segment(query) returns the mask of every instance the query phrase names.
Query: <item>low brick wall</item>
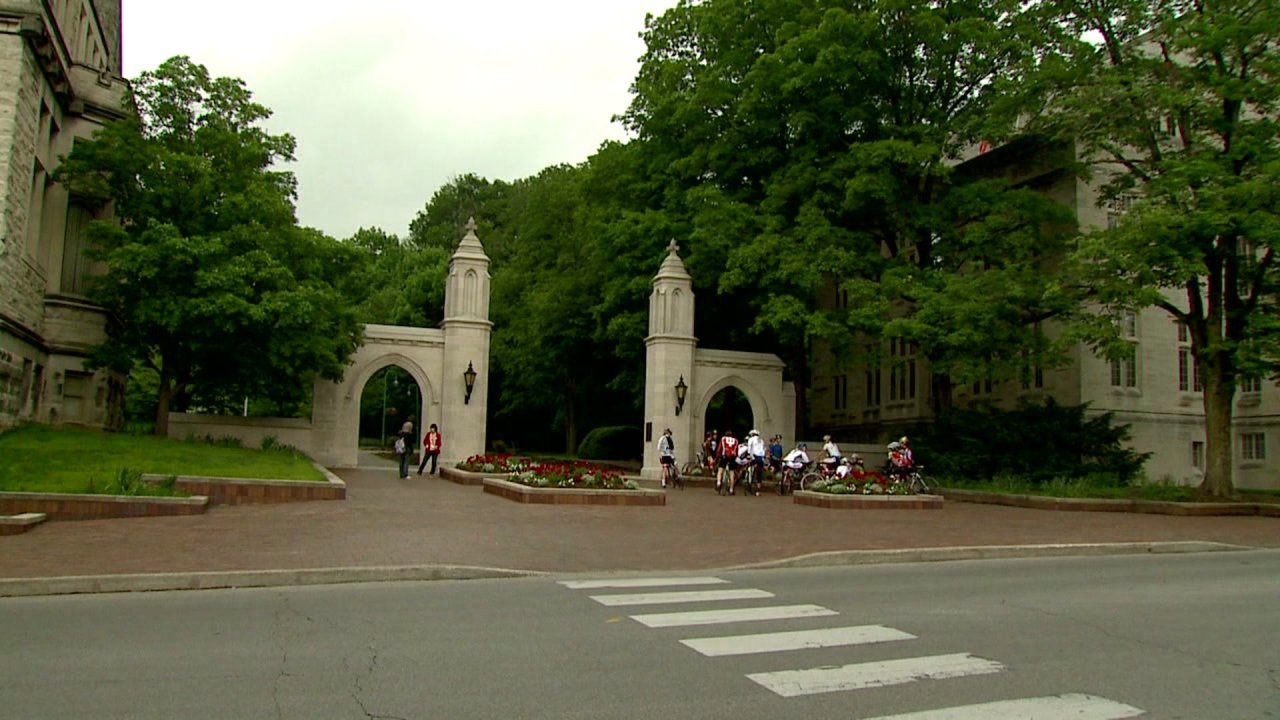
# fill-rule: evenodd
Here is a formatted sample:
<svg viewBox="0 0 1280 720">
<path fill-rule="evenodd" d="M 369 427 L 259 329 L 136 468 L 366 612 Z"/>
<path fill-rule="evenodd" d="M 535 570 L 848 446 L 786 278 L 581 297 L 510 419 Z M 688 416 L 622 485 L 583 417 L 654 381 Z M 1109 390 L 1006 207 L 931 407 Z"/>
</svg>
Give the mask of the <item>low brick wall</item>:
<svg viewBox="0 0 1280 720">
<path fill-rule="evenodd" d="M 42 513 L 32 513 L 28 512 L 15 515 L 0 515 L 0 536 L 21 534 L 27 532 L 46 520 L 47 516 Z"/>
<path fill-rule="evenodd" d="M 44 513 L 49 520 L 73 520 L 203 514 L 209 502 L 208 497 L 200 496 L 185 498 L 74 494 L 25 493 L 0 492 L 0 515 L 14 515 L 24 513 Z"/>
<path fill-rule="evenodd" d="M 656 490 L 606 490 L 567 488 L 535 488 L 494 478 L 485 478 L 483 482 L 484 492 L 518 502 L 535 504 L 636 506 L 666 506 L 666 493 Z"/>
<path fill-rule="evenodd" d="M 457 484 L 465 485 L 478 486 L 482 485 L 487 477 L 495 477 L 487 474 L 462 470 L 457 468 L 440 466 L 439 471 L 441 477 Z"/>
<path fill-rule="evenodd" d="M 798 505 L 835 509 L 863 510 L 868 509 L 915 510 L 925 510 L 942 509 L 944 500 L 940 495 L 884 495 L 836 494 L 807 491 L 795 491 L 793 495 L 793 502 Z"/>
<path fill-rule="evenodd" d="M 1186 516 L 1257 516 L 1280 517 L 1280 505 L 1263 503 L 1193 503 L 1122 499 L 1061 498 L 1030 495 L 1005 494 L 955 489 L 938 489 L 939 493 L 948 499 L 956 501 L 1001 505 L 1033 509 L 1064 511 L 1110 512 L 1129 512 Z"/>
<path fill-rule="evenodd" d="M 325 477 L 325 481 L 303 481 L 190 476 L 180 476 L 176 478 L 175 486 L 194 495 L 207 496 L 211 504 L 222 505 L 265 504 L 320 500 L 343 500 L 346 496 L 346 483 L 326 469 L 316 466 Z M 143 476 L 143 481 L 155 483 L 166 481 L 169 476 L 148 474 Z"/>
</svg>

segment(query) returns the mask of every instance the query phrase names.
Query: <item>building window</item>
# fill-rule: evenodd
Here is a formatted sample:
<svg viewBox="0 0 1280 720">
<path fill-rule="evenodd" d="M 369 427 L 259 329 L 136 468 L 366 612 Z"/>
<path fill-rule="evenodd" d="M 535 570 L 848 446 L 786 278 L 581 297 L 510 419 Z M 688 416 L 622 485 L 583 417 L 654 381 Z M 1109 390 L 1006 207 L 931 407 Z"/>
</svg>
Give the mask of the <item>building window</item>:
<svg viewBox="0 0 1280 720">
<path fill-rule="evenodd" d="M 1192 466 L 1198 470 L 1203 471 L 1205 467 L 1205 443 L 1202 441 L 1192 441 L 1191 446 L 1191 458 Z"/>
<path fill-rule="evenodd" d="M 865 397 L 865 404 L 869 407 L 878 407 L 881 403 L 881 372 L 878 368 L 874 370 L 867 370 L 865 373 L 866 392 Z"/>
<path fill-rule="evenodd" d="M 890 401 L 915 399 L 916 395 L 916 377 L 917 373 L 915 357 L 916 351 L 915 345 L 899 338 L 890 339 L 890 352 L 892 365 L 890 371 Z"/>
<path fill-rule="evenodd" d="M 1117 320 L 1121 337 L 1128 341 L 1131 347 L 1131 351 L 1128 357 L 1110 361 L 1111 387 L 1137 388 L 1137 376 L 1138 334 L 1137 313 L 1130 311 L 1125 311 Z"/>
<path fill-rule="evenodd" d="M 1179 370 L 1178 379 L 1178 387 L 1181 392 L 1202 392 L 1203 388 L 1199 368 L 1190 344 L 1190 337 L 1188 329 L 1185 323 L 1177 322 L 1178 366 Z"/>
<path fill-rule="evenodd" d="M 1247 462 L 1258 462 L 1265 461 L 1266 457 L 1265 435 L 1261 433 L 1245 433 L 1241 435 L 1242 455 L 1242 459 Z"/>
<path fill-rule="evenodd" d="M 1247 377 L 1239 379 L 1239 388 L 1242 393 L 1261 393 L 1261 379 L 1257 377 Z"/>
<path fill-rule="evenodd" d="M 63 293 L 84 294 L 87 289 L 87 280 L 89 276 L 89 267 L 87 227 L 94 219 L 92 211 L 77 203 L 73 202 L 68 205 L 64 237 L 64 244 L 60 288 Z"/>
<path fill-rule="evenodd" d="M 848 380 L 847 375 L 838 375 L 833 377 L 834 393 L 833 392 L 834 409 L 838 411 L 848 409 Z"/>
<path fill-rule="evenodd" d="M 1139 196 L 1133 193 L 1125 193 L 1107 202 L 1107 207 L 1106 224 L 1108 229 L 1116 228 L 1120 223 L 1121 218 L 1128 213 Z"/>
</svg>

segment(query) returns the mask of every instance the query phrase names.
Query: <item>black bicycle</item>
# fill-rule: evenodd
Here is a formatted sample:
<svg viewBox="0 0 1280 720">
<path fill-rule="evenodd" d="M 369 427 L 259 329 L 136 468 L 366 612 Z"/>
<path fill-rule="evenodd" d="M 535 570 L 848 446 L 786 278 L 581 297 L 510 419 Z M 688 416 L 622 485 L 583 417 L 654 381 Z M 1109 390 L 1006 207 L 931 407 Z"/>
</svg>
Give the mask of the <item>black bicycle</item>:
<svg viewBox="0 0 1280 720">
<path fill-rule="evenodd" d="M 741 480 L 739 484 L 744 488 L 744 494 L 759 495 L 761 483 L 760 470 L 759 466 L 754 462 L 749 464 L 744 468 Z"/>
</svg>

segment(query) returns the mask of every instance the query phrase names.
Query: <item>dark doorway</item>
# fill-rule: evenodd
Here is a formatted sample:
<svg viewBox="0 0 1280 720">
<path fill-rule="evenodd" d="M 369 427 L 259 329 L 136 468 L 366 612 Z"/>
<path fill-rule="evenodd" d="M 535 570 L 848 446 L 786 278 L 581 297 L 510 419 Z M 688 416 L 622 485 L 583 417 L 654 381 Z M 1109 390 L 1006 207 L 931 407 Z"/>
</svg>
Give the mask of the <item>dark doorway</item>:
<svg viewBox="0 0 1280 720">
<path fill-rule="evenodd" d="M 416 416 L 422 406 L 420 390 L 416 382 L 408 372 L 398 366 L 390 365 L 374 373 L 366 383 L 361 395 L 359 436 L 361 447 L 385 448 L 390 446 L 406 418 L 411 415 Z M 421 418 L 415 418 L 414 424 L 415 436 L 421 438 Z"/>
<path fill-rule="evenodd" d="M 705 431 L 715 430 L 722 435 L 727 430 L 732 430 L 737 438 L 745 437 L 748 431 L 754 428 L 754 419 L 751 407 L 745 395 L 735 387 L 729 386 L 717 393 L 709 403 L 704 416 L 705 420 L 704 425 Z"/>
</svg>

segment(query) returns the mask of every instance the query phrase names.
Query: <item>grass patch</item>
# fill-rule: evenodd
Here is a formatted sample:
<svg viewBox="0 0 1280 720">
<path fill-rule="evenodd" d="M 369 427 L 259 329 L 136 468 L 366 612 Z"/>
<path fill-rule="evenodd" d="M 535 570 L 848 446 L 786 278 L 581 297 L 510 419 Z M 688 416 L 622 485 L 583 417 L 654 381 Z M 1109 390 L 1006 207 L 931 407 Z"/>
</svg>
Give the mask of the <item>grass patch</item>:
<svg viewBox="0 0 1280 720">
<path fill-rule="evenodd" d="M 1238 490 L 1234 498 L 1217 498 L 1206 495 L 1196 486 L 1156 483 L 1127 485 L 1108 475 L 1093 475 L 1080 478 L 1061 478 L 1039 483 L 1015 476 L 1003 475 L 991 479 L 977 480 L 965 479 L 961 480 L 945 479 L 940 483 L 943 487 L 984 492 L 1066 498 L 1093 499 L 1126 499 L 1173 502 L 1249 502 L 1280 503 L 1280 491 L 1256 490 Z"/>
<path fill-rule="evenodd" d="M 111 489 L 132 489 L 139 494 L 166 494 L 163 486 L 152 490 L 134 481 L 140 474 L 217 476 L 239 478 L 260 478 L 305 481 L 324 481 L 324 477 L 303 454 L 291 449 L 249 450 L 229 441 L 184 441 L 158 437 L 99 432 L 69 428 L 29 425 L 0 434 L 0 491 L 27 492 L 124 494 Z"/>
</svg>

